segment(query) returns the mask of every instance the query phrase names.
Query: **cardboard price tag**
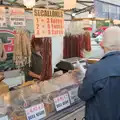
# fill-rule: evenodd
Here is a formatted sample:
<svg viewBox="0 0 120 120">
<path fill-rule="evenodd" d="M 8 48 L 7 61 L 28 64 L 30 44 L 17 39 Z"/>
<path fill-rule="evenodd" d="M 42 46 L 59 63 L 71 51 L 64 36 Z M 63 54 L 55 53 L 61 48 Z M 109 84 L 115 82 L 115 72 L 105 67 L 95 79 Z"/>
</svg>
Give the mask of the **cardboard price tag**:
<svg viewBox="0 0 120 120">
<path fill-rule="evenodd" d="M 45 108 L 43 103 L 36 105 L 26 109 L 25 110 L 27 118 L 27 120 L 39 120 L 45 118 L 43 117 L 47 117 L 46 116 Z"/>
<path fill-rule="evenodd" d="M 1 117 L 0 120 L 8 120 L 8 116 L 3 116 L 5 117 Z"/>
<path fill-rule="evenodd" d="M 72 89 L 68 92 L 69 94 L 71 103 L 73 103 L 81 99 L 78 97 L 78 87 L 73 89 Z"/>
<path fill-rule="evenodd" d="M 66 108 L 70 106 L 70 102 L 68 94 L 66 92 L 66 94 L 59 96 L 55 98 L 54 99 L 55 106 L 57 111 L 59 111 Z"/>
<path fill-rule="evenodd" d="M 25 24 L 25 16 L 11 16 L 10 18 L 10 22 L 11 26 L 25 26 L 26 22 Z"/>
</svg>

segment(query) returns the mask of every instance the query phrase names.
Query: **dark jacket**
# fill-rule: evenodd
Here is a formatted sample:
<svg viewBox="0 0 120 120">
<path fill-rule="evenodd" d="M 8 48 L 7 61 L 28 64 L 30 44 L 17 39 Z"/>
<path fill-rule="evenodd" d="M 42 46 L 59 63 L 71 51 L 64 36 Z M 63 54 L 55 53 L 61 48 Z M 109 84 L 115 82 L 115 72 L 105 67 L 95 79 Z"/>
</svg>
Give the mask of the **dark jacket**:
<svg viewBox="0 0 120 120">
<path fill-rule="evenodd" d="M 86 101 L 86 112 L 85 114 L 86 120 L 120 120 L 120 52 L 116 51 L 118 52 L 111 52 L 105 55 L 99 62 L 95 64 L 90 66 L 87 71 L 86 76 L 83 81 L 83 85 L 79 87 L 78 96 L 84 101 Z"/>
<path fill-rule="evenodd" d="M 29 68 L 27 64 L 26 71 L 26 81 L 30 81 L 34 79 L 35 78 L 33 78 L 27 74 L 29 73 L 27 72 L 31 71 L 39 75 L 41 74 L 42 70 L 42 64 L 43 64 L 42 60 L 42 56 L 41 56 L 37 54 L 33 51 L 32 50 L 31 61 L 31 65 Z"/>
</svg>

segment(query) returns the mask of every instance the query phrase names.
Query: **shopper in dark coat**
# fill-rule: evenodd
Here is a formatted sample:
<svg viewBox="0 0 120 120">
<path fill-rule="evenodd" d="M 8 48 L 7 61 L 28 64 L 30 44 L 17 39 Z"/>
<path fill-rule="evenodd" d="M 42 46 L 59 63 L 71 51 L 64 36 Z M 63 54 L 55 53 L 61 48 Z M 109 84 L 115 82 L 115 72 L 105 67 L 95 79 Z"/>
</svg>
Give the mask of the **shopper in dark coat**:
<svg viewBox="0 0 120 120">
<path fill-rule="evenodd" d="M 83 81 L 83 85 L 79 87 L 78 96 L 84 101 L 86 101 L 85 120 L 120 120 L 120 28 L 116 27 L 111 27 L 106 30 L 103 37 L 104 41 L 103 39 L 104 50 L 106 54 L 105 55 L 99 62 L 95 64 L 90 66 L 87 71 L 86 75 Z"/>
</svg>

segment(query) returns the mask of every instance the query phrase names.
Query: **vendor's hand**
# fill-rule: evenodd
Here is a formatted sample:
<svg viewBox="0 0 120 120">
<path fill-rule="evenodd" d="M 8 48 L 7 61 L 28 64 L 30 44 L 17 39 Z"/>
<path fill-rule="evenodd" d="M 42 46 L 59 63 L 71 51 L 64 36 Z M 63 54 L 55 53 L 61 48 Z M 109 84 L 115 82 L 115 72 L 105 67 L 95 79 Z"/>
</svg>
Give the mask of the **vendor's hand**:
<svg viewBox="0 0 120 120">
<path fill-rule="evenodd" d="M 2 75 L 0 75 L 0 83 L 3 79 L 4 81 L 4 76 Z"/>
<path fill-rule="evenodd" d="M 38 77 L 38 80 L 42 80 L 40 79 L 42 78 L 40 74 Z"/>
</svg>

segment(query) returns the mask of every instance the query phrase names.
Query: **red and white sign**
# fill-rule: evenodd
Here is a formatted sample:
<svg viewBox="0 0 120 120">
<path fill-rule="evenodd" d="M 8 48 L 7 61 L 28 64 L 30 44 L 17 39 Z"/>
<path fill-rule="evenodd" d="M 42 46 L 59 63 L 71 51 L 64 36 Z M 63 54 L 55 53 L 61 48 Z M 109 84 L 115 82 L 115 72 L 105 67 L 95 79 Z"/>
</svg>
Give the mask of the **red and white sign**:
<svg viewBox="0 0 120 120">
<path fill-rule="evenodd" d="M 13 15 L 24 15 L 25 11 L 24 9 L 20 8 L 10 8 L 10 14 Z"/>
<path fill-rule="evenodd" d="M 64 35 L 64 12 L 60 10 L 56 10 L 44 9 L 35 8 L 33 9 L 34 23 L 35 36 L 36 38 L 43 37 L 50 37 L 60 35 Z"/>
<path fill-rule="evenodd" d="M 14 27 L 21 26 L 25 26 L 25 14 L 24 16 L 25 10 L 21 8 L 10 8 L 10 25 Z"/>
<path fill-rule="evenodd" d="M 4 44 L 4 46 L 6 53 L 13 53 L 14 47 L 14 38 L 8 38 L 10 41 L 10 43 Z"/>
<path fill-rule="evenodd" d="M 57 111 L 59 111 L 66 108 L 70 106 L 70 102 L 68 94 L 66 92 L 66 94 L 59 96 L 55 98 L 54 99 L 55 106 Z"/>
<path fill-rule="evenodd" d="M 25 110 L 27 118 L 27 120 L 39 120 L 45 118 L 43 117 L 47 117 L 46 116 L 45 108 L 43 103 L 36 105 L 26 109 Z"/>
<path fill-rule="evenodd" d="M 6 27 L 7 26 L 6 21 L 6 11 L 4 7 L 0 7 L 0 27 Z"/>
<path fill-rule="evenodd" d="M 4 29 L 0 29 L 0 32 L 1 36 L 0 34 L 1 37 L 5 37 L 5 38 L 8 42 L 4 43 L 3 42 L 4 46 L 6 53 L 13 53 L 14 45 L 14 39 L 15 31 L 13 30 Z"/>
</svg>

